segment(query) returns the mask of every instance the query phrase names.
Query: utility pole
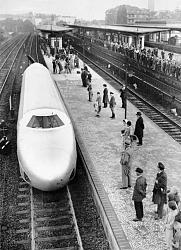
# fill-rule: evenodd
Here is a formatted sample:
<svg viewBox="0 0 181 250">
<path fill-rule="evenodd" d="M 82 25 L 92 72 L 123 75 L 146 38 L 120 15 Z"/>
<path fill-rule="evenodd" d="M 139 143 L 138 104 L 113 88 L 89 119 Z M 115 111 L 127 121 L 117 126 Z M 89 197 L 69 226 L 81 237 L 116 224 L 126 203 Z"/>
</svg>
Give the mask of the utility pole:
<svg viewBox="0 0 181 250">
<path fill-rule="evenodd" d="M 125 78 L 125 120 L 127 117 L 127 93 L 128 95 L 127 91 L 128 92 L 127 88 L 128 84 L 128 77 L 132 77 L 134 74 L 135 73 L 131 70 L 129 70 L 130 65 L 128 61 L 128 57 L 126 60 Z"/>
<path fill-rule="evenodd" d="M 125 120 L 127 117 L 127 75 L 128 73 L 127 66 L 126 64 L 125 77 Z"/>
</svg>

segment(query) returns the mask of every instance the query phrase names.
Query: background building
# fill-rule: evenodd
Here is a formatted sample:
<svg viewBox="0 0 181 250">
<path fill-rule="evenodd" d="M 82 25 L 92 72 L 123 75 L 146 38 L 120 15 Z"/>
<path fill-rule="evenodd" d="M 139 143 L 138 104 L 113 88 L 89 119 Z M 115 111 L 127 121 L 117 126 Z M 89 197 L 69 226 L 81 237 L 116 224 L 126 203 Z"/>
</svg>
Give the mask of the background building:
<svg viewBox="0 0 181 250">
<path fill-rule="evenodd" d="M 146 9 L 141 9 L 137 7 L 126 5 L 121 5 L 112 9 L 108 9 L 105 14 L 105 24 L 109 25 L 120 24 L 135 24 L 137 20 L 148 20 L 150 17 L 150 10 Z"/>
</svg>

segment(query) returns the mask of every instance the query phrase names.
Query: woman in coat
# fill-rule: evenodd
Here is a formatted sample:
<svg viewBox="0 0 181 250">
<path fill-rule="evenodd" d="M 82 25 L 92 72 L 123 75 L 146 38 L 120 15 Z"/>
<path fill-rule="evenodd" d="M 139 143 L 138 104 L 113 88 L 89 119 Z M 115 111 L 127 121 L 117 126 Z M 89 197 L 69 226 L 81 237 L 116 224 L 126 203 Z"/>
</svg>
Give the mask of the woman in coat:
<svg viewBox="0 0 181 250">
<path fill-rule="evenodd" d="M 166 205 L 167 201 L 167 176 L 164 170 L 165 168 L 165 166 L 160 162 L 158 162 L 158 171 L 155 182 L 153 191 L 153 195 L 152 200 L 154 203 L 155 204 L 157 204 L 157 212 L 156 210 L 157 216 L 156 215 L 155 219 L 161 219 L 163 215 L 163 208 L 165 203 Z"/>
</svg>

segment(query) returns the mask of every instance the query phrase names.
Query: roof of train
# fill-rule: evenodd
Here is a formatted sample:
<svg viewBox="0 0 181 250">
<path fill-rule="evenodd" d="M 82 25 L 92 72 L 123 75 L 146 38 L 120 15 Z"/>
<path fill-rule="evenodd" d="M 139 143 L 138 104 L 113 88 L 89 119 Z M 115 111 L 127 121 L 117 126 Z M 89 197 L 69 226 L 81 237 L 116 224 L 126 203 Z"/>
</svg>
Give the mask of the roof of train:
<svg viewBox="0 0 181 250">
<path fill-rule="evenodd" d="M 92 29 L 92 30 L 96 29 L 97 30 L 105 30 L 109 32 L 113 32 L 113 31 L 122 33 L 127 34 L 137 34 L 135 35 L 153 33 L 157 32 L 170 30 L 170 28 L 166 27 L 159 28 L 153 27 L 148 27 L 138 26 L 132 25 L 134 26 L 118 25 L 99 25 L 101 26 L 95 25 L 88 26 L 80 25 L 69 25 L 70 27 L 75 28 L 84 28 L 88 30 Z"/>
<path fill-rule="evenodd" d="M 68 31 L 72 30 L 72 28 L 65 26 L 48 25 L 40 25 L 36 27 L 38 30 L 50 32 L 57 32 L 59 33 Z"/>
<path fill-rule="evenodd" d="M 64 107 L 60 100 L 60 96 L 53 80 L 50 74 L 48 69 L 41 64 L 37 63 L 34 63 L 28 67 L 25 71 L 23 77 L 22 87 L 21 92 L 21 103 L 22 113 L 24 114 L 32 110 L 37 109 L 50 109 L 48 108 L 57 109 L 64 112 Z"/>
</svg>

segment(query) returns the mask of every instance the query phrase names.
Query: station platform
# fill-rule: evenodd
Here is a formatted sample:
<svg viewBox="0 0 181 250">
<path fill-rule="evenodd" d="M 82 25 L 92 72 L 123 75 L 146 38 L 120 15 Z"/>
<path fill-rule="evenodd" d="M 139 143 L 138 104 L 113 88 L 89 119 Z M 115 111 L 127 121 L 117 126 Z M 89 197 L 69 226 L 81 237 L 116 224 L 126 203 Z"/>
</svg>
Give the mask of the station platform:
<svg viewBox="0 0 181 250">
<path fill-rule="evenodd" d="M 135 169 L 140 166 L 144 171 L 144 175 L 147 180 L 147 197 L 143 200 L 144 206 L 144 217 L 142 222 L 136 222 L 132 221 L 135 216 L 135 211 L 132 199 L 133 188 L 124 190 L 119 189 L 122 185 L 121 178 L 120 154 L 122 149 L 121 142 L 121 128 L 124 117 L 124 109 L 121 108 L 121 102 L 120 93 L 107 83 L 108 90 L 114 92 L 117 105 L 115 110 L 116 118 L 115 120 L 110 119 L 111 112 L 109 107 L 101 109 L 101 117 L 97 119 L 93 104 L 96 98 L 97 91 L 103 92 L 103 85 L 106 82 L 95 72 L 90 67 L 89 70 L 92 75 L 93 102 L 88 102 L 88 92 L 86 88 L 82 87 L 81 76 L 76 72 L 81 69 L 74 69 L 71 74 L 52 74 L 52 76 L 57 83 L 62 95 L 71 114 L 71 116 L 82 138 L 100 179 L 102 183 L 130 245 L 132 250 L 166 250 L 164 228 L 164 219 L 155 221 L 154 216 L 155 206 L 152 202 L 152 192 L 157 172 L 157 166 L 158 162 L 162 162 L 165 166 L 168 179 L 168 188 L 175 185 L 181 194 L 181 146 L 149 119 L 146 115 L 142 114 L 145 126 L 143 142 L 143 146 L 135 148 L 133 154 L 132 175 L 133 187 L 136 179 Z M 128 108 L 127 119 L 131 121 L 135 126 L 137 108 L 128 101 Z M 45 60 L 52 73 L 52 59 L 45 56 Z M 80 67 L 84 66 L 81 61 Z"/>
</svg>

